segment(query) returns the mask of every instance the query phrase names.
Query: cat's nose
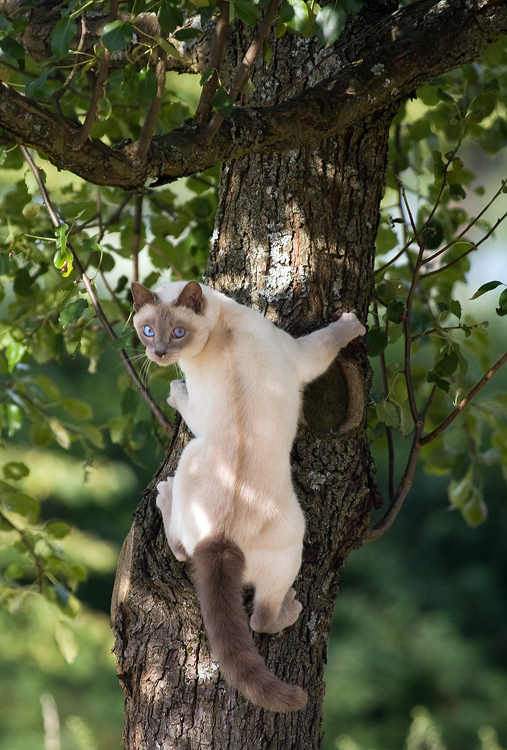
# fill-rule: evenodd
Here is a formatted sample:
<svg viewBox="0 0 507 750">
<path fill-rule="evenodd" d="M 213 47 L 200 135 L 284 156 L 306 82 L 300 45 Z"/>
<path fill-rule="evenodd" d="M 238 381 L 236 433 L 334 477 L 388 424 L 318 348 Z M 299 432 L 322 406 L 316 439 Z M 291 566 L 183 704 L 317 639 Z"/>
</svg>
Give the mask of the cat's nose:
<svg viewBox="0 0 507 750">
<path fill-rule="evenodd" d="M 155 349 L 154 352 L 157 357 L 162 358 L 165 356 L 166 352 L 165 350 L 159 350 Z"/>
</svg>

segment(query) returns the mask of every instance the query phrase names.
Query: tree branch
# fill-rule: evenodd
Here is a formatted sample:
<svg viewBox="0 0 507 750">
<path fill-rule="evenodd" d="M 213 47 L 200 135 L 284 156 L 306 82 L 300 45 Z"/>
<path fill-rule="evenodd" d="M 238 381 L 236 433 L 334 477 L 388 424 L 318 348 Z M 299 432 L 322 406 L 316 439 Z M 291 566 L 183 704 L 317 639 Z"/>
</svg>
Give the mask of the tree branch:
<svg viewBox="0 0 507 750">
<path fill-rule="evenodd" d="M 207 124 L 211 116 L 212 110 L 211 102 L 217 88 L 219 80 L 219 73 L 223 60 L 225 44 L 229 27 L 229 2 L 226 0 L 218 0 L 219 15 L 215 27 L 215 32 L 212 41 L 209 60 L 209 68 L 213 68 L 213 73 L 209 80 L 203 85 L 200 99 L 194 119 L 194 124 L 198 126 Z"/>
<path fill-rule="evenodd" d="M 89 296 L 98 318 L 111 341 L 115 341 L 117 337 L 110 323 L 101 306 L 92 283 L 85 271 L 71 243 L 67 241 L 67 245 L 73 256 L 73 261 L 82 282 Z M 173 427 L 140 379 L 128 356 L 122 348 L 119 354 L 132 380 L 143 398 L 161 425 L 168 434 L 172 435 Z M 45 205 L 55 229 L 63 225 L 53 207 L 39 171 L 26 147 L 19 146 L 36 180 Z"/>
<path fill-rule="evenodd" d="M 161 49 L 158 62 L 156 68 L 157 90 L 156 96 L 151 103 L 145 120 L 138 140 L 134 145 L 134 151 L 138 159 L 144 163 L 146 159 L 151 142 L 156 126 L 160 110 L 165 86 L 167 53 Z"/>
<path fill-rule="evenodd" d="M 420 448 L 428 444 L 442 433 L 460 414 L 463 410 L 474 397 L 485 385 L 507 360 L 507 351 L 490 369 L 469 393 L 466 397 L 462 399 L 456 407 L 446 419 L 433 431 L 419 440 Z"/>
<path fill-rule="evenodd" d="M 107 80 L 109 61 L 109 52 L 104 48 L 104 55 L 100 62 L 99 69 L 91 101 L 83 124 L 80 129 L 76 132 L 73 138 L 71 147 L 75 150 L 80 149 L 90 134 L 97 115 L 97 106 L 99 99 L 103 96 L 104 86 Z"/>
<path fill-rule="evenodd" d="M 253 40 L 244 57 L 238 69 L 229 93 L 232 101 L 235 101 L 239 94 L 242 87 L 248 76 L 259 51 L 263 44 L 277 14 L 280 0 L 270 0 Z M 215 112 L 214 116 L 205 130 L 202 139 L 204 143 L 209 144 L 213 139 L 224 120 L 223 115 L 219 112 Z"/>
<path fill-rule="evenodd" d="M 159 184 L 206 169 L 218 161 L 228 161 L 250 153 L 270 153 L 286 151 L 316 143 L 340 133 L 396 100 L 402 101 L 419 86 L 436 76 L 477 58 L 491 42 L 507 32 L 507 4 L 496 5 L 480 0 L 472 3 L 467 0 L 420 0 L 417 4 L 406 7 L 363 44 L 354 63 L 340 67 L 337 73 L 294 98 L 275 106 L 254 108 L 236 107 L 207 147 L 198 143 L 199 129 L 192 122 L 169 134 L 153 138 L 146 163 L 139 163 L 131 144 L 120 147 L 108 146 L 100 141 L 89 138 L 80 150 L 72 152 L 70 147 L 76 124 L 46 110 L 2 83 L 0 87 L 0 125 L 17 141 L 36 148 L 60 169 L 66 169 L 93 183 L 130 188 L 142 186 L 149 180 Z"/>
</svg>

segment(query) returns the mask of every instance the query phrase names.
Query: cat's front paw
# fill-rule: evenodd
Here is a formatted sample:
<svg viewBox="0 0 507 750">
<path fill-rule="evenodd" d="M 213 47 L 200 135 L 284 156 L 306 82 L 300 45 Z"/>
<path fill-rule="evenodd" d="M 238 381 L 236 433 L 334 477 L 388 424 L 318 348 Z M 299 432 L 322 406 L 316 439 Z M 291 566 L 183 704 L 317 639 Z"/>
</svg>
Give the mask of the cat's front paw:
<svg viewBox="0 0 507 750">
<path fill-rule="evenodd" d="M 178 405 L 184 400 L 188 399 L 188 394 L 186 384 L 184 380 L 173 380 L 170 385 L 170 394 L 167 400 L 168 404 L 179 411 L 181 411 Z"/>
<path fill-rule="evenodd" d="M 366 328 L 358 319 L 354 312 L 347 312 L 340 315 L 336 313 L 332 320 L 340 323 L 341 328 L 346 331 L 348 339 L 351 341 L 358 336 L 363 336 L 366 332 Z"/>
</svg>

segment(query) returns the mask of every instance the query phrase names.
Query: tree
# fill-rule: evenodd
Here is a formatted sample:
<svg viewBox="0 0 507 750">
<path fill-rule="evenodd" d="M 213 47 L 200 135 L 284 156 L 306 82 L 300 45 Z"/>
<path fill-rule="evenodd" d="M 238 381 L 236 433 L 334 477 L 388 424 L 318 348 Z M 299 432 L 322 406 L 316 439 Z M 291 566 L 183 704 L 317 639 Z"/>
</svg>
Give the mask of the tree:
<svg viewBox="0 0 507 750">
<path fill-rule="evenodd" d="M 504 354 L 493 367 L 482 358 L 483 376 L 469 378 L 466 353 L 478 357 L 484 344 L 484 326 L 466 320 L 452 290 L 467 271 L 468 257 L 495 228 L 484 226 L 480 240 L 472 235 L 483 214 L 469 215 L 460 205 L 474 178 L 458 155 L 466 136 L 491 153 L 506 143 L 505 122 L 495 109 L 506 93 L 503 49 L 496 44 L 481 69 L 472 63 L 507 30 L 507 11 L 503 3 L 424 0 L 396 9 L 397 4 L 348 1 L 320 6 L 300 1 L 173 4 L 164 0 L 146 9 L 158 12 L 158 27 L 140 2 L 90 15 L 87 5 L 44 3 L 30 10 L 5 1 L 1 19 L 3 68 L 11 78 L 0 87 L 0 115 L 6 166 L 20 167 L 21 152 L 32 170 L 4 199 L 3 273 L 12 277 L 16 302 L 4 337 L 7 398 L 1 412 L 7 431 L 15 434 L 25 413 L 32 421 L 31 439 L 41 446 L 54 438 L 65 447 L 77 439 L 100 448 L 104 438 L 81 401 L 59 401 L 73 421 L 66 420 L 46 402 L 60 399 L 47 381 L 22 369 L 31 356 L 37 363 L 80 351 L 94 364 L 105 344 L 104 329 L 158 421 L 157 435 L 172 434 L 168 455 L 139 506 L 120 561 L 112 608 L 118 666 L 126 697 L 126 748 L 185 747 L 319 747 L 324 662 L 338 577 L 350 550 L 386 531 L 409 491 L 418 455 L 452 475 L 448 496 L 469 522 L 478 524 L 486 515 L 480 488 L 481 432 L 488 428 L 492 460 L 505 460 L 504 399 L 471 413 L 463 423 L 467 444 L 442 445 L 442 434 L 507 358 Z M 305 394 L 303 422 L 294 447 L 294 477 L 309 524 L 298 588 L 304 612 L 295 625 L 281 636 L 256 638 L 260 649 L 278 676 L 309 689 L 307 710 L 287 715 L 261 714 L 224 685 L 209 652 L 188 570 L 169 556 L 154 501 L 156 482 L 173 472 L 188 433 L 176 420 L 172 427 L 122 348 L 131 340 L 126 277 L 111 287 L 107 275 L 119 254 L 133 259 L 132 278 L 138 279 L 141 246 L 146 246 L 155 269 L 144 282 L 154 284 L 164 267 L 187 279 L 201 272 L 214 209 L 213 168 L 221 160 L 220 193 L 205 280 L 299 335 L 328 322 L 335 310 L 355 309 L 364 321 L 373 296 L 368 348 L 379 363 L 382 390 L 364 430 L 371 376 L 364 347 L 357 345 Z M 16 461 L 4 467 L 7 503 L 2 522 L 27 549 L 39 588 L 62 604 L 79 575 L 54 560 L 54 539 L 62 529 L 17 526 L 17 515 L 34 522 L 37 509 L 15 485 L 26 469 Z M 123 381 L 122 413 L 109 421 L 110 436 L 131 452 L 153 437 L 149 418 L 134 419 L 135 393 Z M 187 121 L 173 92 L 164 90 L 167 69 L 199 75 L 202 89 L 195 116 Z M 57 210 L 29 148 L 56 166 L 103 188 L 65 186 Z M 368 529 L 371 510 L 381 504 L 369 441 L 386 444 L 389 456 L 388 509 L 377 525 Z M 394 429 L 413 441 L 404 472 L 396 487 Z M 195 195 L 182 206 L 164 184 L 190 174 Z M 409 166 L 419 175 L 430 164 L 430 176 L 416 206 Z M 407 101 L 428 82 L 418 95 L 431 108 L 415 117 Z M 386 344 L 404 341 L 400 364 L 390 360 Z M 385 181 L 397 203 L 380 214 Z M 92 273 L 102 280 L 111 296 L 106 302 L 97 293 Z M 391 251 L 374 275 L 376 237 L 380 257 Z M 41 214 L 38 193 L 50 212 L 53 228 Z M 478 291 L 480 295 L 503 284 L 496 279 Z M 107 235 L 119 227 L 121 248 Z M 502 291 L 497 312 L 503 316 L 507 301 Z"/>
</svg>

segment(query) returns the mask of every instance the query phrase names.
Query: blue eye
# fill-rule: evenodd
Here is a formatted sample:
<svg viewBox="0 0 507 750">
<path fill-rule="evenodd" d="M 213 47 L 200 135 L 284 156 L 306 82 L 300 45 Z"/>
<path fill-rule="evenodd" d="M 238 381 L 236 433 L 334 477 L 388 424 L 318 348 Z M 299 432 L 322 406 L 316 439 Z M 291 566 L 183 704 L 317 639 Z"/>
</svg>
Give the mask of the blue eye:
<svg viewBox="0 0 507 750">
<path fill-rule="evenodd" d="M 182 327 L 178 327 L 172 330 L 172 332 L 175 338 L 182 338 L 186 334 L 186 330 Z"/>
<path fill-rule="evenodd" d="M 148 337 L 152 337 L 155 335 L 155 331 L 154 330 L 151 326 L 147 325 L 145 325 L 143 329 L 144 334 Z"/>
</svg>

